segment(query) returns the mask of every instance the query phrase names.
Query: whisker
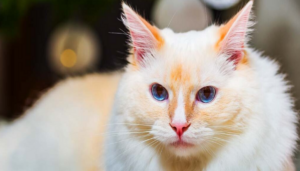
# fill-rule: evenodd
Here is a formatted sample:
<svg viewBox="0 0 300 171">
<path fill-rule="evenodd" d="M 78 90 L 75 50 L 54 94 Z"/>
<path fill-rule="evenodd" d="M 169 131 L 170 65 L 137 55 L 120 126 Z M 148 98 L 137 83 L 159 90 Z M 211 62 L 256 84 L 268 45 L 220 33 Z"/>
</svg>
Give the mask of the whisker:
<svg viewBox="0 0 300 171">
<path fill-rule="evenodd" d="M 239 137 L 239 135 L 226 133 L 227 132 L 217 132 L 216 130 L 216 135 L 225 135 L 232 136 Z"/>
<path fill-rule="evenodd" d="M 114 160 L 119 157 L 125 154 L 127 151 L 132 150 L 132 148 L 128 148 L 122 152 L 118 155 L 117 156 L 113 156 L 113 158 L 108 159 L 110 160 Z M 139 142 L 138 146 L 139 145 L 142 145 L 144 143 L 154 139 L 155 141 L 154 137 L 152 138 L 150 138 L 146 140 Z M 134 146 L 135 149 L 137 146 Z"/>
<path fill-rule="evenodd" d="M 152 144 L 159 144 L 159 140 L 158 142 L 155 138 L 152 143 L 151 141 L 148 145 L 148 146 L 152 146 Z M 142 153 L 146 148 L 147 150 L 147 147 L 143 149 L 140 153 Z M 130 168 L 133 163 L 131 163 L 129 167 Z M 147 168 L 147 165 L 146 166 Z M 132 169 L 131 168 L 131 170 L 132 170 Z M 146 169 L 145 168 L 145 170 L 146 170 Z"/>
<path fill-rule="evenodd" d="M 230 142 L 221 138 L 214 137 L 211 139 L 213 139 L 225 142 L 230 143 Z"/>
<path fill-rule="evenodd" d="M 210 125 L 206 127 L 213 128 L 236 128 L 234 129 L 238 128 L 242 128 L 243 127 L 234 126 L 230 126 L 216 125 Z"/>
<path fill-rule="evenodd" d="M 217 142 L 212 139 L 210 140 L 209 141 L 209 142 L 214 143 L 220 146 L 221 146 L 223 145 Z"/>
<path fill-rule="evenodd" d="M 205 152 L 206 153 L 212 157 L 214 156 L 212 154 L 211 151 L 208 150 L 210 149 L 205 148 L 203 149 Z"/>
<path fill-rule="evenodd" d="M 170 21 L 167 26 L 168 27 L 169 27 L 173 20 L 173 19 L 175 16 L 177 12 L 178 11 L 175 11 Z"/>
<path fill-rule="evenodd" d="M 107 32 L 111 34 L 123 35 L 127 35 L 129 34 L 117 32 Z"/>
<path fill-rule="evenodd" d="M 140 142 L 139 145 L 142 145 L 144 143 L 154 139 L 154 137 L 149 139 L 148 139 Z M 122 152 L 124 153 L 119 153 L 121 154 L 115 157 L 120 157 L 120 155 L 121 155 L 128 151 L 128 150 L 132 150 L 129 148 L 126 150 Z M 136 148 L 136 147 L 135 146 L 135 148 Z"/>
<path fill-rule="evenodd" d="M 127 141 L 132 139 L 132 137 L 128 137 L 128 138 L 115 142 L 110 143 L 104 146 L 110 146 L 108 145 L 117 144 L 118 143 Z M 138 138 L 143 138 L 151 135 L 147 134 L 147 135 L 141 136 Z"/>
<path fill-rule="evenodd" d="M 208 128 L 216 129 L 225 130 L 228 132 L 235 132 L 240 131 L 244 129 L 244 127 L 240 127 L 228 126 L 208 126 Z"/>
<path fill-rule="evenodd" d="M 161 149 L 159 153 L 159 158 L 161 158 L 162 151 L 164 150 L 164 146 L 161 146 Z M 159 168 L 159 170 L 160 170 L 160 169 Z"/>
<path fill-rule="evenodd" d="M 123 135 L 130 134 L 145 133 L 149 133 L 152 131 L 145 131 L 137 132 L 133 132 L 127 131 L 129 132 L 107 132 L 99 134 L 101 135 L 106 135 L 104 134 L 113 135 Z"/>
<path fill-rule="evenodd" d="M 141 124 L 127 123 L 112 123 L 103 125 L 104 126 L 119 125 L 127 125 L 132 126 L 130 125 L 144 126 L 154 126 L 150 124 L 149 125 L 147 124 Z"/>
</svg>

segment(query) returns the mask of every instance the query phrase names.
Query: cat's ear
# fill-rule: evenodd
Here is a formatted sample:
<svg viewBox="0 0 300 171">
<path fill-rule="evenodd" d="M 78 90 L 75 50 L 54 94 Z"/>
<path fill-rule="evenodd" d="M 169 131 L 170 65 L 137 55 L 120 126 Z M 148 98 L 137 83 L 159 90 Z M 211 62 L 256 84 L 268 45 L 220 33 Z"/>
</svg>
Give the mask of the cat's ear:
<svg viewBox="0 0 300 171">
<path fill-rule="evenodd" d="M 143 64 L 143 60 L 145 56 L 146 53 L 151 53 L 152 50 L 156 50 L 162 46 L 164 41 L 162 37 L 161 37 L 158 29 L 150 24 L 127 5 L 124 2 L 122 5 L 123 11 L 124 13 L 122 18 L 123 22 L 129 30 L 134 53 L 134 60 L 136 60 L 139 64 Z"/>
<path fill-rule="evenodd" d="M 220 27 L 219 34 L 220 32 L 220 38 L 216 45 L 217 49 L 219 53 L 227 56 L 229 61 L 231 61 L 236 65 L 245 57 L 244 54 L 244 49 L 247 44 L 248 40 L 247 36 L 249 33 L 251 26 L 253 26 L 253 22 L 251 20 L 251 10 L 253 5 L 253 1 L 251 0 L 250 0 L 244 8 L 237 14 L 226 24 Z"/>
</svg>

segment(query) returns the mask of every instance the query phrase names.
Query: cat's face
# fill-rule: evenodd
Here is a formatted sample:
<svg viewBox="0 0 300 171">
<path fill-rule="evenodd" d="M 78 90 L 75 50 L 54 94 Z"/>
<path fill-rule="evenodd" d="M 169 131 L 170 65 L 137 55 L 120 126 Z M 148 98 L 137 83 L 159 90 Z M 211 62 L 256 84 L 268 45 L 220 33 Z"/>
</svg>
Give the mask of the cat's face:
<svg viewBox="0 0 300 171">
<path fill-rule="evenodd" d="M 247 52 L 243 49 L 244 43 L 244 34 L 240 38 L 243 44 L 237 45 L 242 47 L 230 47 L 233 41 L 227 37 L 232 31 L 227 25 L 220 27 L 212 26 L 201 32 L 194 31 L 177 34 L 168 29 L 159 30 L 149 25 L 129 8 L 125 5 L 124 9 L 127 24 L 131 32 L 133 47 L 133 53 L 129 58 L 129 64 L 119 90 L 123 99 L 121 104 L 125 120 L 130 130 L 145 132 L 147 140 L 138 135 L 135 136 L 146 142 L 149 137 L 161 144 L 172 153 L 178 156 L 188 156 L 200 153 L 208 153 L 221 147 L 232 137 L 241 134 L 247 125 L 247 103 L 251 102 L 252 98 L 244 98 L 249 96 L 249 91 L 255 86 L 247 58 Z M 251 8 L 243 11 L 239 15 L 248 15 Z M 129 25 L 135 21 L 133 28 Z M 234 20 L 230 26 L 238 21 Z"/>
</svg>

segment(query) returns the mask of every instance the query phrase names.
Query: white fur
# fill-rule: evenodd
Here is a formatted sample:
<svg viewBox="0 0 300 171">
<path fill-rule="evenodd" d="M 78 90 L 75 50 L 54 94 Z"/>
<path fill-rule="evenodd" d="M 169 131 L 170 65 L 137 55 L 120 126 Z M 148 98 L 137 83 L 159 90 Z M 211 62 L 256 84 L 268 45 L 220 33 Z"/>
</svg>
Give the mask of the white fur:
<svg viewBox="0 0 300 171">
<path fill-rule="evenodd" d="M 27 110 L 25 114 L 12 123 L 7 123 L 0 126 L 0 171 L 72 171 L 93 170 L 92 168 L 98 167 L 98 162 L 100 155 L 96 154 L 96 156 L 90 153 L 90 147 L 92 147 L 91 151 L 98 149 L 96 147 L 101 148 L 102 141 L 98 141 L 99 137 L 103 137 L 108 116 L 107 114 L 110 109 L 114 93 L 120 76 L 115 74 L 103 75 L 93 74 L 78 78 L 71 78 L 63 81 L 47 92 L 41 98 L 32 108 Z"/>
<path fill-rule="evenodd" d="M 174 117 L 172 118 L 172 122 L 175 123 L 179 123 L 183 124 L 187 122 L 186 119 L 185 108 L 184 110 L 185 104 L 182 90 L 180 90 L 179 93 L 178 99 L 178 103 L 177 107 L 175 111 Z"/>
<path fill-rule="evenodd" d="M 251 82 L 245 82 L 244 78 L 238 76 L 234 78 L 225 77 L 220 75 L 215 82 L 206 80 L 203 80 L 203 85 L 215 85 L 219 86 L 223 84 L 222 82 L 230 81 L 228 86 L 245 89 L 244 96 L 249 96 L 243 99 L 242 103 L 248 109 L 239 115 L 247 115 L 251 118 L 247 119 L 248 125 L 244 133 L 236 138 L 232 138 L 228 144 L 223 148 L 209 164 L 205 170 L 210 171 L 217 171 L 221 170 L 228 171 L 250 171 L 254 170 L 271 171 L 283 171 L 286 163 L 293 155 L 296 145 L 297 134 L 296 129 L 297 116 L 293 109 L 293 101 L 288 93 L 289 87 L 284 80 L 284 75 L 278 73 L 279 67 L 275 62 L 250 49 L 246 49 L 251 67 L 250 73 L 254 73 Z M 107 146 L 106 153 L 107 170 L 164 170 L 164 168 L 160 163 L 160 154 L 156 152 L 153 147 L 147 145 L 130 135 L 114 136 L 107 140 L 108 143 L 122 141 L 122 143 L 117 143 Z M 215 38 L 216 27 L 212 27 L 200 32 L 190 32 L 182 34 L 174 34 L 168 29 L 161 31 L 168 44 L 171 44 L 164 57 L 169 56 L 171 57 L 162 62 L 168 66 L 173 61 L 182 58 L 186 61 L 191 62 L 187 65 L 199 64 L 204 63 L 198 67 L 204 69 L 203 75 L 218 75 L 214 70 L 209 70 L 210 65 L 205 58 L 209 55 L 210 51 L 206 49 Z M 128 121 L 130 108 L 135 106 L 133 99 L 125 102 L 123 99 L 130 99 L 127 95 L 134 92 L 127 92 L 126 87 L 131 85 L 130 82 L 137 83 L 142 77 L 149 82 L 157 82 L 159 78 L 151 78 L 150 69 L 140 76 L 129 75 L 125 73 L 121 82 L 115 103 L 115 109 L 113 113 L 111 123 L 123 123 Z M 152 133 L 161 141 L 173 141 L 172 138 L 176 137 L 174 131 L 160 122 L 155 122 L 152 128 Z M 154 75 L 160 75 L 167 70 L 160 70 L 162 61 L 156 60 L 150 65 Z M 112 132 L 130 131 L 124 125 L 110 127 Z M 186 132 L 198 136 L 193 133 L 199 131 L 191 129 Z M 187 48 L 191 51 L 184 51 L 184 57 L 182 52 L 182 48 Z M 201 127 L 202 130 L 209 132 L 209 128 Z M 180 151 L 180 153 L 191 153 L 186 151 Z M 206 108 L 200 104 L 199 108 Z M 124 139 L 130 139 L 130 141 L 124 141 Z M 224 74 L 229 73 L 224 70 Z M 232 109 L 236 108 L 233 104 Z"/>
<path fill-rule="evenodd" d="M 230 55 L 235 52 L 238 51 L 242 51 L 243 49 L 243 45 L 248 43 L 249 39 L 249 34 L 251 33 L 252 29 L 251 29 L 254 24 L 254 22 L 250 20 L 252 19 L 251 11 L 253 3 L 253 1 L 249 1 L 249 2 L 240 12 L 237 18 L 226 35 L 222 44 L 221 53 L 226 53 L 224 54 Z"/>
<path fill-rule="evenodd" d="M 48 92 L 37 102 L 35 106 L 27 111 L 24 116 L 12 123 L 0 127 L 0 171 L 81 170 L 89 170 L 96 165 L 102 170 L 114 171 L 169 170 L 184 170 L 190 171 L 202 169 L 197 166 L 197 155 L 201 153 L 202 147 L 216 133 L 208 123 L 192 123 L 189 129 L 182 136 L 182 140 L 195 144 L 195 148 L 185 150 L 168 147 L 170 143 L 177 141 L 178 137 L 169 125 L 170 119 L 167 113 L 157 114 L 152 107 L 167 111 L 169 101 L 158 102 L 153 99 L 148 86 L 155 82 L 161 83 L 168 89 L 170 101 L 175 93 L 184 94 L 179 89 L 173 92 L 166 77 L 176 64 L 180 63 L 188 70 L 194 88 L 190 95 L 191 100 L 195 97 L 195 93 L 202 87 L 210 85 L 221 88 L 213 102 L 208 104 L 195 103 L 195 109 L 204 110 L 217 104 L 222 98 L 225 92 L 223 89 L 235 90 L 234 95 L 241 100 L 228 102 L 225 109 L 219 114 L 224 119 L 217 122 L 225 122 L 232 112 L 242 108 L 236 118 L 237 124 L 233 127 L 243 130 L 242 134 L 230 138 L 213 156 L 204 170 L 209 171 L 251 171 L 255 170 L 268 171 L 284 171 L 287 163 L 293 155 L 296 145 L 297 134 L 296 127 L 297 118 L 293 108 L 293 101 L 288 93 L 289 89 L 283 75 L 278 73 L 279 68 L 277 63 L 246 47 L 249 68 L 241 71 L 234 71 L 232 65 L 214 50 L 213 46 L 219 38 L 217 33 L 220 27 L 212 26 L 200 32 L 192 31 L 185 33 L 174 33 L 169 29 L 162 30 L 161 35 L 165 41 L 165 46 L 159 51 L 154 51 L 144 57 L 146 61 L 145 66 L 136 71 L 128 66 L 121 79 L 115 99 L 105 145 L 105 154 L 94 155 L 90 156 L 88 151 L 89 147 L 95 145 L 91 140 L 99 139 L 103 124 L 99 121 L 105 121 L 105 106 L 110 106 L 104 102 L 114 95 L 114 88 L 109 95 L 107 89 L 118 82 L 113 80 L 111 85 L 103 86 L 110 77 L 90 76 L 64 81 Z M 137 120 L 140 126 L 151 126 L 148 134 L 152 136 L 153 144 L 150 139 L 141 140 L 138 134 Z M 180 163 L 189 160 L 196 165 L 181 166 Z M 182 106 L 179 105 L 178 110 L 182 111 Z M 173 155 L 177 160 L 173 160 Z M 99 146 L 103 144 L 99 142 Z M 166 160 L 170 157 L 170 161 Z"/>
<path fill-rule="evenodd" d="M 123 9 L 124 13 L 122 17 L 122 20 L 126 27 L 131 29 L 130 30 L 131 40 L 130 44 L 135 48 L 135 56 L 137 56 L 137 58 L 144 58 L 140 55 L 144 53 L 142 52 L 144 51 L 149 53 L 150 52 L 154 49 L 157 44 L 155 37 L 151 33 L 139 18 L 139 16 L 135 14 L 135 12 L 128 6 L 124 4 L 123 5 Z"/>
</svg>

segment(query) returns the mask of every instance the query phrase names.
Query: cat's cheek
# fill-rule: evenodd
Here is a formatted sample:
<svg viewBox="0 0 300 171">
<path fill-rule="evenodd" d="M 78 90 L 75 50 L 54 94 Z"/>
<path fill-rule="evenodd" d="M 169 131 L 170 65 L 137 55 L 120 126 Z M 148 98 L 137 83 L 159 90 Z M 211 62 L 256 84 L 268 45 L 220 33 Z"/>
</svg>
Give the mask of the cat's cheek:
<svg viewBox="0 0 300 171">
<path fill-rule="evenodd" d="M 238 115 L 240 110 L 241 110 L 242 104 L 240 103 L 240 99 L 234 91 L 235 90 L 223 90 L 223 92 L 219 91 L 215 98 L 211 103 L 205 104 L 200 102 L 196 103 L 197 107 L 195 110 L 195 119 L 201 121 L 206 122 L 210 125 L 221 125 L 226 122 L 228 122 L 232 124 L 235 124 L 234 118 Z"/>
<path fill-rule="evenodd" d="M 167 119 L 158 119 L 160 120 L 156 120 L 152 126 L 150 133 L 151 134 L 152 134 L 154 138 L 163 144 L 167 146 L 171 143 L 177 140 L 177 135 L 171 128 L 168 123 L 169 123 L 169 120 Z"/>
</svg>

